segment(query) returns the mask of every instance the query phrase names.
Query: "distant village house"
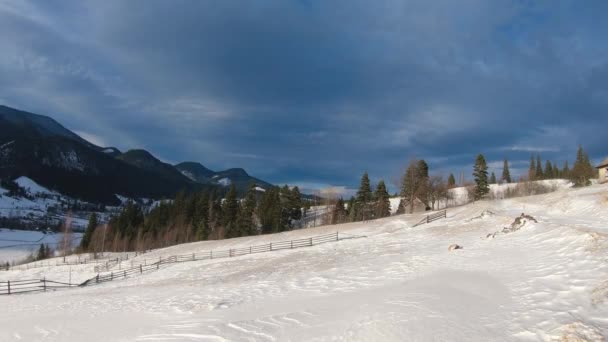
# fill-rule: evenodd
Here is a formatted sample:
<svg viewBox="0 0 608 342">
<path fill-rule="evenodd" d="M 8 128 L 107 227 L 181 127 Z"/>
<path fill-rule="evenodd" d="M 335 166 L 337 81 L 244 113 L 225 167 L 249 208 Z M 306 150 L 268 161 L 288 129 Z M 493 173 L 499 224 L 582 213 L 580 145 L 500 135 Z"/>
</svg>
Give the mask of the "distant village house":
<svg viewBox="0 0 608 342">
<path fill-rule="evenodd" d="M 599 176 L 598 178 L 600 183 L 604 183 L 608 182 L 608 158 L 606 158 L 595 168 L 597 168 L 599 172 Z"/>
</svg>

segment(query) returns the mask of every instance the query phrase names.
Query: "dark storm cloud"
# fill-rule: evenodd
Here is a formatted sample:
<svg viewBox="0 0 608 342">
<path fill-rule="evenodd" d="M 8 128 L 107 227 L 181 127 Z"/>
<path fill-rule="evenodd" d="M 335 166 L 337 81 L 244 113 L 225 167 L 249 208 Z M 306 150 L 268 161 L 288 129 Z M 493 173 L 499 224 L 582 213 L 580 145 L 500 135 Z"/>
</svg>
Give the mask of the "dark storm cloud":
<svg viewBox="0 0 608 342">
<path fill-rule="evenodd" d="M 608 9 L 605 2 L 586 2 L 584 8 L 574 1 L 537 2 L 472 0 L 466 1 L 262 1 L 257 2 L 196 1 L 0 2 L 0 43 L 5 48 L 0 60 L 0 102 L 53 116 L 71 128 L 122 148 L 145 147 L 167 161 L 195 160 L 213 168 L 240 166 L 273 182 L 354 186 L 362 170 L 368 170 L 374 179 L 393 178 L 411 157 L 426 158 L 436 172 L 467 172 L 476 154 L 482 151 L 494 163 L 505 157 L 523 165 L 533 151 L 557 162 L 572 158 L 577 143 L 583 143 L 595 159 L 606 153 L 600 130 L 608 124 L 608 45 L 603 38 L 608 31 L 602 15 Z"/>
</svg>

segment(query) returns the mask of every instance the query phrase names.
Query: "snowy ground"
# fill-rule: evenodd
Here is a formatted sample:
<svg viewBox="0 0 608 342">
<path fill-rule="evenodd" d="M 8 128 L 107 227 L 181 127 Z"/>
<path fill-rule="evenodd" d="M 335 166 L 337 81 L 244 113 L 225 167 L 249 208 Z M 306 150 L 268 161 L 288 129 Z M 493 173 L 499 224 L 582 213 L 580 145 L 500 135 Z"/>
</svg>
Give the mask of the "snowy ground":
<svg viewBox="0 0 608 342">
<path fill-rule="evenodd" d="M 38 251 L 41 243 L 48 244 L 51 248 L 56 249 L 63 243 L 63 233 L 46 233 L 38 231 L 33 231 L 13 230 L 4 228 L 0 228 L 0 266 L 7 262 L 12 263 L 21 261 L 25 259 L 33 253 Z M 80 242 L 82 233 L 72 233 L 72 245 L 77 246 Z"/>
<path fill-rule="evenodd" d="M 423 215 L 401 215 L 375 221 L 305 229 L 281 234 L 187 244 L 156 251 L 136 258 L 148 258 L 252 245 L 317 235 L 338 230 L 344 233 L 363 234 L 369 237 L 305 248 L 233 258 L 181 263 L 138 277 L 90 287 L 46 293 L 0 297 L 4 310 L 0 310 L 0 341 L 411 341 L 606 341 L 608 328 L 608 185 L 596 185 L 583 189 L 563 189 L 550 194 L 496 201 L 484 201 L 447 210 L 449 218 L 410 229 Z M 0 280 L 45 276 L 49 279 L 64 280 L 68 273 L 67 265 L 33 270 L 0 272 Z M 518 231 L 487 239 L 487 235 L 510 225 L 522 212 L 533 216 L 540 222 L 527 224 Z M 86 279 L 94 274 L 91 265 L 70 267 L 72 277 Z M 462 250 L 448 251 L 448 246 L 455 243 L 464 246 Z"/>
</svg>

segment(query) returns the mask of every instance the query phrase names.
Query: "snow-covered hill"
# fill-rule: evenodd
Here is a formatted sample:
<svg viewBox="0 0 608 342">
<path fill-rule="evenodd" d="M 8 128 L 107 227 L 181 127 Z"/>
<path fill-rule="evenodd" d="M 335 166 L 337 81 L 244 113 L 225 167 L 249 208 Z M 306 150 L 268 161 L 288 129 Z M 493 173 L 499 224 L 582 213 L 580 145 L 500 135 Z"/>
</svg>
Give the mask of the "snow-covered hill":
<svg viewBox="0 0 608 342">
<path fill-rule="evenodd" d="M 12 310 L 0 311 L 0 340 L 5 341 L 288 341 L 605 341 L 608 331 L 608 185 L 596 185 L 583 189 L 562 189 L 549 194 L 493 201 L 483 201 L 448 209 L 448 218 L 413 228 L 423 214 L 401 215 L 375 221 L 305 229 L 279 234 L 185 244 L 155 251 L 129 260 L 133 262 L 147 258 L 255 245 L 334 232 L 364 235 L 368 237 L 305 248 L 231 258 L 174 264 L 155 272 L 90 287 L 46 293 L 1 297 L 2 304 Z M 45 277 L 55 280 L 68 280 L 67 265 L 22 271 L 0 272 L 0 280 Z M 94 275 L 91 264 L 70 268 L 73 279 L 85 279 Z M 538 222 L 528 220 L 515 232 L 503 233 L 523 212 L 533 216 Z M 451 244 L 462 245 L 463 249 L 448 251 Z"/>
</svg>

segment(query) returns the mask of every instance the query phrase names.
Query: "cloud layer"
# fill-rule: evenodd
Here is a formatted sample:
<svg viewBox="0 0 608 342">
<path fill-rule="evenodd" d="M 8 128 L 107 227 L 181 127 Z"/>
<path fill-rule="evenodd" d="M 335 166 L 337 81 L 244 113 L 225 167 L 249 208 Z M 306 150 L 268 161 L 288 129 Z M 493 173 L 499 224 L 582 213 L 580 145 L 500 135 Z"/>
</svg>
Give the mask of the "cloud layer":
<svg viewBox="0 0 608 342">
<path fill-rule="evenodd" d="M 364 169 L 375 179 L 393 179 L 411 157 L 426 158 L 437 173 L 469 173 L 476 154 L 482 152 L 493 162 L 507 158 L 524 165 L 533 151 L 559 163 L 573 158 L 577 144 L 582 143 L 596 160 L 608 155 L 604 138 L 608 120 L 608 24 L 602 17 L 608 10 L 606 1 L 587 1 L 583 9 L 576 1 L 537 2 L 468 0 L 464 1 L 266 1 L 244 2 L 216 1 L 153 1 L 13 2 L 0 0 L 0 103 L 52 116 L 72 129 L 122 149 L 144 147 L 167 161 L 195 160 L 216 169 L 241 165 L 257 176 L 279 183 L 355 186 Z"/>
</svg>

